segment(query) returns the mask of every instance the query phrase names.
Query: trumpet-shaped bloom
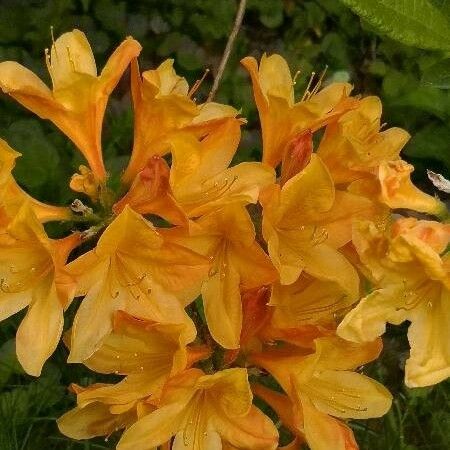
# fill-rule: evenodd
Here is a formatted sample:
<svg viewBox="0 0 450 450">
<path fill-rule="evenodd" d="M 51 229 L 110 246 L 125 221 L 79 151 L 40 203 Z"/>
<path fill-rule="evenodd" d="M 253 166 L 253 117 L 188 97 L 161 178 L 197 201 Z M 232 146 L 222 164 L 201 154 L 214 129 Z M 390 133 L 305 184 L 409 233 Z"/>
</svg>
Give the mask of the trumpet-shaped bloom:
<svg viewBox="0 0 450 450">
<path fill-rule="evenodd" d="M 335 184 L 340 185 L 350 183 L 350 190 L 354 192 L 365 185 L 366 195 L 373 200 L 376 200 L 392 208 L 406 208 L 437 215 L 444 213 L 446 209 L 444 204 L 437 199 L 424 193 L 412 184 L 410 177 L 413 167 L 400 159 L 399 153 L 411 136 L 402 128 L 391 128 L 381 132 L 381 118 L 382 106 L 378 97 L 368 97 L 361 100 L 355 109 L 347 112 L 336 121 L 329 124 L 321 141 L 317 152 L 329 170 Z"/>
<path fill-rule="evenodd" d="M 327 126 L 317 152 L 328 168 L 335 183 L 340 184 L 349 183 L 362 178 L 376 175 L 381 163 L 399 159 L 400 151 L 410 138 L 409 134 L 405 130 L 398 128 L 391 128 L 380 132 L 382 107 L 379 97 L 370 96 L 361 100 L 355 109 L 347 112 L 338 119 Z"/>
<path fill-rule="evenodd" d="M 450 226 L 435 222 L 419 221 L 411 218 L 399 220 L 392 228 L 388 237 L 369 224 L 362 224 L 356 232 L 354 241 L 362 261 L 368 268 L 375 284 L 375 290 L 363 299 L 344 319 L 338 328 L 338 334 L 344 338 L 356 342 L 371 341 L 383 333 L 387 322 L 398 325 L 407 319 L 411 322 L 408 332 L 408 339 L 411 347 L 410 356 L 406 363 L 405 376 L 406 385 L 413 387 L 432 385 L 450 376 L 450 317 L 448 307 L 450 296 L 450 260 L 448 254 L 440 256 L 450 242 Z"/>
<path fill-rule="evenodd" d="M 124 379 L 117 384 L 93 385 L 86 389 L 75 388 L 77 392 L 77 407 L 63 416 L 57 421 L 62 434 L 78 439 L 111 434 L 117 427 L 117 422 L 126 417 L 135 422 L 144 406 L 151 409 L 153 404 L 157 404 L 164 384 L 168 378 L 181 372 L 191 363 L 187 348 L 190 339 L 184 331 L 185 325 L 162 324 L 135 318 L 119 310 L 114 317 L 113 331 L 106 339 L 98 351 L 84 363 L 95 372 L 127 375 Z M 115 426 L 107 429 L 98 426 L 98 420 L 92 412 L 94 408 L 97 412 L 103 411 L 104 420 Z M 122 425 L 127 426 L 125 420 Z"/>
<path fill-rule="evenodd" d="M 49 239 L 29 204 L 24 204 L 16 216 L 0 236 L 0 321 L 28 306 L 27 312 L 17 331 L 16 340 L 17 358 L 27 373 L 37 376 L 41 373 L 42 366 L 54 351 L 60 339 L 63 327 L 63 312 L 69 305 L 75 293 L 75 282 L 63 267 L 70 252 L 79 242 L 79 236 L 75 234 L 60 240 Z"/>
<path fill-rule="evenodd" d="M 141 47 L 138 42 L 130 38 L 126 39 L 111 56 L 99 76 L 98 75 L 93 53 L 85 35 L 78 29 L 60 36 L 53 44 L 50 51 L 46 53 L 47 65 L 53 84 L 52 91 L 30 70 L 15 62 L 11 61 L 0 63 L 0 85 L 1 89 L 27 108 L 42 118 L 51 120 L 59 129 L 71 139 L 85 157 L 96 177 L 103 181 L 106 175 L 101 152 L 101 131 L 103 118 L 108 98 L 132 59 L 140 53 Z"/>
<path fill-rule="evenodd" d="M 197 105 L 191 97 L 197 87 L 196 84 L 189 92 L 189 86 L 185 78 L 178 76 L 173 67 L 173 60 L 167 59 L 157 69 L 147 71 L 140 75 L 137 60 L 133 61 L 131 67 L 131 87 L 133 99 L 134 117 L 134 139 L 132 155 L 128 166 L 123 176 L 123 181 L 130 185 L 138 173 L 147 165 L 147 161 L 154 155 L 162 155 L 170 151 L 169 137 L 181 130 L 189 130 L 197 134 L 205 126 L 211 125 L 214 127 L 216 123 L 227 117 L 235 117 L 239 112 L 230 106 L 214 103 L 208 103 Z"/>
<path fill-rule="evenodd" d="M 260 118 L 263 142 L 263 162 L 275 167 L 282 159 L 289 142 L 299 134 L 308 130 L 315 131 L 353 107 L 357 104 L 357 100 L 349 98 L 351 86 L 345 83 L 334 83 L 319 91 L 319 83 L 311 92 L 307 90 L 301 100 L 295 104 L 294 95 L 294 85 L 287 62 L 279 55 L 275 54 L 270 56 L 263 55 L 259 65 L 254 57 L 247 57 L 240 61 L 251 76 L 254 95 Z"/>
<path fill-rule="evenodd" d="M 287 181 L 281 189 L 279 185 L 272 185 L 262 193 L 260 201 L 263 206 L 263 234 L 268 246 L 269 255 L 280 274 L 280 284 L 293 284 L 303 271 L 317 278 L 337 282 L 348 295 L 353 298 L 357 296 L 359 279 L 354 268 L 337 249 L 350 240 L 351 236 L 347 236 L 349 223 L 361 207 L 366 208 L 364 201 L 347 193 L 340 193 L 337 201 L 332 180 L 325 166 L 317 155 L 312 155 L 311 161 L 304 170 Z"/>
<path fill-rule="evenodd" d="M 209 259 L 166 239 L 144 218 L 127 207 L 105 230 L 94 249 L 84 254 L 69 264 L 68 269 L 78 281 L 77 295 L 87 295 L 82 302 L 75 317 L 72 330 L 71 351 L 68 361 L 75 362 L 84 361 L 98 349 L 112 328 L 112 314 L 119 309 L 140 317 L 164 323 L 190 323 L 188 329 L 191 334 L 195 332 L 191 322 L 184 311 L 183 306 L 199 294 L 201 283 L 209 270 Z"/>
<path fill-rule="evenodd" d="M 214 211 L 221 207 L 231 203 L 256 203 L 261 188 L 274 182 L 275 176 L 274 170 L 267 165 L 256 162 L 245 162 L 232 167 L 228 167 L 236 151 L 240 138 L 240 123 L 237 119 L 231 118 L 225 120 L 201 140 L 188 133 L 180 133 L 171 139 L 172 155 L 172 165 L 170 173 L 170 184 L 173 195 L 188 217 L 197 217 Z"/>
<path fill-rule="evenodd" d="M 258 384 L 252 386 L 253 393 L 264 400 L 277 414 L 281 421 L 295 437 L 291 443 L 279 450 L 300 450 L 302 444 L 307 442 L 312 450 L 324 450 L 329 448 L 330 443 L 333 443 L 333 450 L 358 450 L 359 448 L 357 444 L 351 428 L 342 421 L 337 420 L 315 409 L 311 402 L 304 398 L 302 405 L 302 411 L 299 410 L 287 395 L 277 392 Z"/>
<path fill-rule="evenodd" d="M 239 204 L 231 204 L 208 215 L 201 217 L 188 235 L 186 230 L 170 230 L 166 232 L 183 245 L 190 245 L 192 249 L 208 257 L 211 262 L 209 273 L 202 286 L 201 290 L 205 314 L 209 330 L 212 336 L 219 344 L 228 349 L 235 349 L 239 347 L 242 325 L 242 313 L 241 292 L 269 284 L 277 278 L 277 273 L 269 258 L 255 240 L 255 228 L 245 207 Z"/>
<path fill-rule="evenodd" d="M 113 396 L 107 404 L 100 401 L 94 401 L 83 406 L 78 406 L 67 412 L 57 420 L 57 425 L 61 433 L 73 439 L 88 439 L 99 436 L 108 436 L 117 431 L 128 427 L 137 421 L 139 417 L 154 409 L 154 406 L 146 403 L 145 400 L 138 402 L 134 408 L 125 406 L 121 404 L 115 405 Z M 95 396 L 95 392 L 99 389 L 108 387 L 110 385 L 99 384 L 95 384 L 85 388 L 72 383 L 71 390 L 78 396 L 82 395 L 87 396 L 91 395 Z"/>
<path fill-rule="evenodd" d="M 218 372 L 213 375 L 206 375 L 198 369 L 191 369 L 170 380 L 166 386 L 158 409 L 139 420 L 124 433 L 118 445 L 118 450 L 127 450 L 137 448 L 144 450 L 149 450 L 166 442 L 174 436 L 173 449 L 206 450 L 222 450 L 222 441 L 240 449 L 271 450 L 277 448 L 278 434 L 273 422 L 252 404 L 252 396 L 246 370 L 241 368 L 235 368 Z"/>
<path fill-rule="evenodd" d="M 391 405 L 391 395 L 381 384 L 361 374 L 354 372 L 356 368 L 376 358 L 381 350 L 381 340 L 361 345 L 347 342 L 336 337 L 323 337 L 315 340 L 315 352 L 307 354 L 304 349 L 284 348 L 270 350 L 252 355 L 251 361 L 269 371 L 276 379 L 289 397 L 291 411 L 295 414 L 288 418 L 286 425 L 300 431 L 312 450 L 328 450 L 331 442 L 333 442 L 333 449 L 342 450 L 356 449 L 352 432 L 336 418 L 346 419 L 351 418 L 362 419 L 381 416 L 387 412 Z M 260 394 L 271 404 L 273 395 L 268 395 L 260 390 Z M 274 404 L 275 408 L 283 407 L 283 404 Z M 288 406 L 284 400 L 284 407 Z"/>
</svg>

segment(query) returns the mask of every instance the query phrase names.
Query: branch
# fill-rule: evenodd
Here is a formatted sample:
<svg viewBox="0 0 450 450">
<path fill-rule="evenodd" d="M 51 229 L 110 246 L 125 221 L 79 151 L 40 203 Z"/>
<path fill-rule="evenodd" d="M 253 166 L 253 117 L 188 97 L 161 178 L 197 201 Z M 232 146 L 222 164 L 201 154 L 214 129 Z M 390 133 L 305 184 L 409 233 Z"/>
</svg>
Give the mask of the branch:
<svg viewBox="0 0 450 450">
<path fill-rule="evenodd" d="M 246 0 L 240 0 L 238 10 L 235 19 L 233 27 L 228 39 L 218 70 L 214 80 L 212 88 L 207 98 L 207 102 L 211 102 L 214 98 L 216 94 L 221 80 L 233 46 L 235 40 L 237 36 L 242 23 L 246 7 Z"/>
</svg>

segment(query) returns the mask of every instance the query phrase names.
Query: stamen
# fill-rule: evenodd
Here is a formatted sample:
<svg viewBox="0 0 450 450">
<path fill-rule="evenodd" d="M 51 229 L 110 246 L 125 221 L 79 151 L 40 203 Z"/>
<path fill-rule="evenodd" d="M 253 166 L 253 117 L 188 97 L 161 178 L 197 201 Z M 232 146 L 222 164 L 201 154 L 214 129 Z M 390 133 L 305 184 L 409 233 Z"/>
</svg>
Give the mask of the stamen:
<svg viewBox="0 0 450 450">
<path fill-rule="evenodd" d="M 210 71 L 210 70 L 211 69 L 207 68 L 202 76 L 199 80 L 196 80 L 194 84 L 191 88 L 188 93 L 188 97 L 191 98 L 198 90 L 206 77 Z"/>
<path fill-rule="evenodd" d="M 54 48 L 55 54 L 58 61 L 59 61 L 59 56 L 58 54 L 56 45 L 54 37 L 54 29 L 52 24 L 50 27 L 50 28 L 52 43 L 52 48 Z"/>
<path fill-rule="evenodd" d="M 296 85 L 296 81 L 298 77 L 301 73 L 301 71 L 299 70 L 297 70 L 293 78 L 293 85 Z"/>
<path fill-rule="evenodd" d="M 198 192 L 192 195 L 191 199 L 188 198 L 183 201 L 183 204 L 188 205 L 194 205 L 203 202 L 202 196 L 206 196 L 208 201 L 213 201 L 219 198 L 225 194 L 231 189 L 234 184 L 238 179 L 238 175 L 234 175 L 233 179 L 231 181 L 227 178 L 224 179 L 222 185 L 219 185 L 219 181 L 215 181 L 211 187 L 203 191 Z M 206 180 L 201 184 L 203 185 L 209 180 Z"/>
<path fill-rule="evenodd" d="M 311 96 L 316 94 L 320 88 L 324 77 L 328 69 L 328 65 L 327 64 L 321 74 L 319 79 L 312 91 L 311 94 Z"/>
<path fill-rule="evenodd" d="M 315 72 L 312 72 L 307 86 L 303 95 L 301 99 L 301 101 L 307 100 L 310 98 L 311 94 L 309 91 L 310 88 L 313 80 L 316 74 Z"/>
</svg>

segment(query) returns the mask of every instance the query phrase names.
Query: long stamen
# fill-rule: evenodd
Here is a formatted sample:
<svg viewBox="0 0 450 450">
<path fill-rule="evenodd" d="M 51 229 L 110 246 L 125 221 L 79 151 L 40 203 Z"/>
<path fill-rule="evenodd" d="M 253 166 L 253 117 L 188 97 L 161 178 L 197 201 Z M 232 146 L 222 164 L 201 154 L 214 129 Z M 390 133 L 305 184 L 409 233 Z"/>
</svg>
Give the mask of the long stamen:
<svg viewBox="0 0 450 450">
<path fill-rule="evenodd" d="M 210 71 L 210 70 L 211 69 L 207 68 L 202 76 L 199 80 L 196 80 L 194 84 L 191 88 L 188 93 L 188 97 L 191 98 L 198 90 L 206 77 Z"/>
<path fill-rule="evenodd" d="M 316 74 L 315 72 L 312 72 L 307 86 L 303 95 L 301 99 L 301 101 L 307 100 L 310 98 L 311 94 L 309 90 Z"/>
<path fill-rule="evenodd" d="M 236 174 L 231 181 L 226 177 L 221 185 L 218 181 L 214 182 L 213 186 L 203 191 L 198 192 L 192 195 L 193 198 L 182 201 L 186 205 L 194 205 L 203 201 L 202 197 L 205 196 L 208 201 L 213 201 L 217 199 L 227 193 L 232 187 L 239 178 Z M 201 184 L 204 185 L 205 181 Z"/>
<path fill-rule="evenodd" d="M 58 54 L 56 45 L 54 35 L 54 27 L 52 26 L 50 26 L 51 37 L 52 41 L 52 48 L 54 48 L 54 51 L 57 59 L 59 62 L 59 56 Z"/>
<path fill-rule="evenodd" d="M 311 93 L 311 96 L 316 94 L 320 88 L 324 77 L 328 69 L 328 65 L 326 65 L 320 76 L 318 81 L 314 87 Z"/>
</svg>

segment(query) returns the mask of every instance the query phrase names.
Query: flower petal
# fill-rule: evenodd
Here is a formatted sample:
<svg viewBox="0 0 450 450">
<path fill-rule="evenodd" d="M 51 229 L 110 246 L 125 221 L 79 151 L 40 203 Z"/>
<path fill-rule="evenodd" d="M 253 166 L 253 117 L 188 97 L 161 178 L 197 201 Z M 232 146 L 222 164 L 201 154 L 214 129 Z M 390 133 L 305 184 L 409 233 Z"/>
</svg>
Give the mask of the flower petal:
<svg viewBox="0 0 450 450">
<path fill-rule="evenodd" d="M 392 401 L 392 397 L 388 390 L 381 384 L 363 375 L 353 372 L 330 370 L 326 370 L 314 375 L 305 385 L 297 387 L 298 391 L 306 393 L 316 408 L 325 413 L 336 417 L 364 419 L 374 417 L 379 417 L 385 414 L 390 409 Z"/>
<path fill-rule="evenodd" d="M 448 307 L 450 300 L 450 292 L 444 288 L 440 298 L 427 302 L 423 303 L 410 312 L 409 319 L 411 324 L 408 330 L 408 339 L 411 347 L 409 359 L 406 361 L 405 376 L 405 382 L 410 387 L 417 387 L 428 386 L 436 384 L 450 376 L 450 311 Z"/>
<path fill-rule="evenodd" d="M 307 442 L 311 450 L 330 450 L 330 443 L 333 443 L 333 450 L 358 450 L 359 448 L 355 440 L 352 430 L 342 422 L 323 413 L 314 407 L 312 403 L 306 398 L 302 398 L 301 402 L 304 418 L 304 430 Z"/>
<path fill-rule="evenodd" d="M 405 320 L 405 311 L 399 309 L 404 304 L 404 292 L 396 285 L 376 290 L 361 300 L 357 306 L 347 314 L 337 329 L 337 334 L 344 339 L 355 342 L 365 342 L 372 341 L 385 332 L 387 322 L 398 325 Z"/>
<path fill-rule="evenodd" d="M 18 359 L 25 371 L 30 375 L 39 376 L 43 365 L 55 350 L 59 342 L 64 324 L 63 307 L 57 294 L 55 283 L 49 287 L 47 292 L 40 290 L 36 293 L 24 319 L 19 326 L 16 337 L 16 350 Z"/>
</svg>

